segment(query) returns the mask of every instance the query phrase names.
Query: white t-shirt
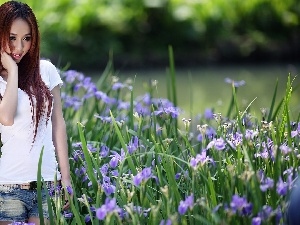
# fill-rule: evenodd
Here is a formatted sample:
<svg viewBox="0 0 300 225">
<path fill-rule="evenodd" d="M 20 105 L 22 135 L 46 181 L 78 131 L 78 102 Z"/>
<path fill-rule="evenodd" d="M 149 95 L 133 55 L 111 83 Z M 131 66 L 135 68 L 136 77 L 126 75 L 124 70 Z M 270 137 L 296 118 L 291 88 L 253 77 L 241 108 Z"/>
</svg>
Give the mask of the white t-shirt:
<svg viewBox="0 0 300 225">
<path fill-rule="evenodd" d="M 54 181 L 56 175 L 59 180 L 61 176 L 58 171 L 54 145 L 52 139 L 52 127 L 51 118 L 49 118 L 47 125 L 45 115 L 40 121 L 35 142 L 33 144 L 34 128 L 32 120 L 32 116 L 29 96 L 25 92 L 18 88 L 18 104 L 13 126 L 5 126 L 0 123 L 1 140 L 3 145 L 1 148 L 2 155 L 0 159 L 0 184 L 19 184 L 37 180 L 38 163 L 42 147 L 44 147 L 42 162 L 42 176 L 45 181 Z M 43 80 L 49 89 L 51 90 L 58 85 L 62 86 L 62 81 L 56 67 L 51 62 L 44 60 L 40 60 L 40 72 Z M 0 75 L 0 92 L 3 97 L 6 87 L 6 82 Z"/>
</svg>

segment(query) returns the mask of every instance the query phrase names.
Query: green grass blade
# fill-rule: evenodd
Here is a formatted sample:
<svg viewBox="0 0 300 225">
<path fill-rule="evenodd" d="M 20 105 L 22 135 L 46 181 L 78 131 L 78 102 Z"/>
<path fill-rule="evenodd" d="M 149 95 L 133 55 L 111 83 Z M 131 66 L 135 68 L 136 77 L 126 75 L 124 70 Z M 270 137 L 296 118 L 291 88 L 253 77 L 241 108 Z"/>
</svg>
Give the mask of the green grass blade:
<svg viewBox="0 0 300 225">
<path fill-rule="evenodd" d="M 94 174 L 93 166 L 90 154 L 87 148 L 87 144 L 83 133 L 83 125 L 79 123 L 78 124 L 78 128 L 81 144 L 82 142 L 82 148 L 86 162 L 87 166 L 87 173 L 89 177 L 90 181 L 91 180 L 94 192 L 96 195 L 98 188 L 98 184 Z"/>
<path fill-rule="evenodd" d="M 276 96 L 277 96 L 278 84 L 278 80 L 277 78 L 276 83 L 273 96 L 272 99 L 272 100 L 269 113 L 267 121 L 270 122 L 272 118 L 275 118 L 271 115 L 273 115 L 273 111 L 275 106 Z M 274 117 L 276 115 L 275 113 Z"/>
<path fill-rule="evenodd" d="M 40 223 L 42 225 L 44 225 L 43 206 L 42 208 L 42 179 L 41 172 L 42 160 L 44 148 L 44 145 L 41 151 L 38 163 L 37 180 L 37 192 L 38 204 L 38 208 Z"/>
</svg>

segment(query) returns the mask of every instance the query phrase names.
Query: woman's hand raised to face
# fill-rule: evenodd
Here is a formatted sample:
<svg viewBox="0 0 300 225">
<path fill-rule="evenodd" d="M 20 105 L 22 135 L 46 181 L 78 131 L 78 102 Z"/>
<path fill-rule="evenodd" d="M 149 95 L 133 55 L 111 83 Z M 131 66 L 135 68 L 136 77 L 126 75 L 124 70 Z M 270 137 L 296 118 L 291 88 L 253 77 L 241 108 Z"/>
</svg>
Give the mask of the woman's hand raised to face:
<svg viewBox="0 0 300 225">
<path fill-rule="evenodd" d="M 8 74 L 17 72 L 18 71 L 18 67 L 17 64 L 9 54 L 4 51 L 1 51 L 1 62 L 4 68 L 8 73 Z"/>
</svg>

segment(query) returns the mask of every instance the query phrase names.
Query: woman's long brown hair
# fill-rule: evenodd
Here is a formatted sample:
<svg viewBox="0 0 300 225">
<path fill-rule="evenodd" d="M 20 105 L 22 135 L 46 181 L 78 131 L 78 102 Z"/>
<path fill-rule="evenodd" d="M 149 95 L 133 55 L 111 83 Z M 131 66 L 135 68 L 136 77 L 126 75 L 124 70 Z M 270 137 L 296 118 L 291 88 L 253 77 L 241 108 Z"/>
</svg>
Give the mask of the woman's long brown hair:
<svg viewBox="0 0 300 225">
<path fill-rule="evenodd" d="M 34 142 L 36 137 L 39 123 L 44 114 L 46 117 L 46 124 L 48 121 L 51 113 L 52 101 L 52 96 L 50 91 L 42 80 L 40 73 L 40 36 L 38 28 L 37 20 L 31 8 L 27 4 L 15 1 L 8 1 L 0 6 L 0 46 L 1 50 L 5 49 L 5 46 L 10 46 L 9 41 L 11 27 L 14 20 L 20 18 L 27 22 L 31 30 L 31 48 L 18 64 L 18 87 L 28 94 L 31 103 L 32 113 L 32 120 L 35 127 L 34 130 Z M 0 70 L 4 69 L 0 61 L 0 63 Z"/>
</svg>

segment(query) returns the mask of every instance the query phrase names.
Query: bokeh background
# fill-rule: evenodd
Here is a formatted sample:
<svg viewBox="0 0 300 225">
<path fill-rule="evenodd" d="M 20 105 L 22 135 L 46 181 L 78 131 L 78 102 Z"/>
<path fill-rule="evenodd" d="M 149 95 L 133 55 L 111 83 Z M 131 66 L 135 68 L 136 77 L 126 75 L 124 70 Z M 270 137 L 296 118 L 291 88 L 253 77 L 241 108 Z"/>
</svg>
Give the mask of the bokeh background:
<svg viewBox="0 0 300 225">
<path fill-rule="evenodd" d="M 230 86 L 224 83 L 224 77 L 246 81 L 246 86 L 239 91 L 241 103 L 246 105 L 254 99 L 253 108 L 269 107 L 277 78 L 279 80 L 280 92 L 283 94 L 288 74 L 295 76 L 299 74 L 300 44 L 300 0 L 152 0 L 25 0 L 32 7 L 38 19 L 42 38 L 42 56 L 49 59 L 58 67 L 79 70 L 97 80 L 112 55 L 116 73 L 121 79 L 134 78 L 135 84 L 134 94 L 138 95 L 143 92 L 144 84 L 151 79 L 158 79 L 157 95 L 165 97 L 166 69 L 169 65 L 168 46 L 172 46 L 174 53 L 178 87 L 179 103 L 185 110 L 194 114 L 198 111 L 202 111 L 207 107 L 224 108 L 230 98 Z M 293 102 L 295 114 L 299 112 L 299 93 L 296 92 Z M 299 83 L 297 77 L 294 83 Z"/>
</svg>

